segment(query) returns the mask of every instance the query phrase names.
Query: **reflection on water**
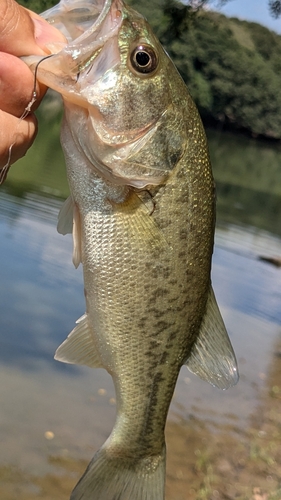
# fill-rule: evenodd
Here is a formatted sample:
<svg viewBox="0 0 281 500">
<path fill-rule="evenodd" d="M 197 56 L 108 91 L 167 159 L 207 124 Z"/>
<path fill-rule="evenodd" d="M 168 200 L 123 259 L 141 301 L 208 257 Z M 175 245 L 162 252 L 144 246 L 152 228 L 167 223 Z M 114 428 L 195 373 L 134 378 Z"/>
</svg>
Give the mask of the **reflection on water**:
<svg viewBox="0 0 281 500">
<path fill-rule="evenodd" d="M 110 378 L 105 371 L 65 365 L 54 361 L 53 354 L 56 348 L 72 329 L 76 320 L 85 311 L 81 270 L 75 270 L 71 262 L 71 238 L 56 233 L 56 216 L 63 199 L 68 193 L 58 139 L 59 122 L 54 118 L 52 130 L 48 124 L 42 125 L 41 134 L 27 157 L 13 166 L 7 183 L 0 191 L 0 346 L 0 498 L 7 500 L 28 498 L 67 499 L 70 491 L 86 463 L 111 430 L 115 415 L 114 392 Z M 277 494 L 281 472 L 278 468 L 278 454 L 272 443 L 281 443 L 280 407 L 281 403 L 281 337 L 281 271 L 257 259 L 259 255 L 281 256 L 280 220 L 281 216 L 280 190 L 281 154 L 279 149 L 242 140 L 240 151 L 237 137 L 215 135 L 211 132 L 211 151 L 216 160 L 215 171 L 218 181 L 218 225 L 213 263 L 213 284 L 239 363 L 241 378 L 238 385 L 226 392 L 221 392 L 198 379 L 183 368 L 176 388 L 168 424 L 168 462 L 167 499 L 174 500 L 189 499 L 251 498 L 252 487 L 262 487 Z M 235 150 L 238 163 L 229 162 L 229 151 Z M 263 185 L 265 169 L 272 178 Z M 279 170 L 273 167 L 279 158 Z M 244 156 L 247 164 L 244 170 L 242 164 Z"/>
<path fill-rule="evenodd" d="M 250 231 L 246 233 L 240 229 L 228 227 L 225 231 L 217 231 L 217 236 L 216 241 L 220 241 L 220 245 L 226 240 L 226 248 L 216 247 L 215 264 L 218 260 L 218 273 L 219 279 L 216 287 L 219 293 L 221 288 L 224 290 L 220 299 L 220 303 L 234 309 L 254 317 L 260 317 L 281 325 L 281 274 L 279 270 L 261 261 L 257 260 L 258 255 L 270 254 L 274 253 L 281 256 L 281 241 L 269 236 L 262 232 L 255 234 Z"/>
</svg>

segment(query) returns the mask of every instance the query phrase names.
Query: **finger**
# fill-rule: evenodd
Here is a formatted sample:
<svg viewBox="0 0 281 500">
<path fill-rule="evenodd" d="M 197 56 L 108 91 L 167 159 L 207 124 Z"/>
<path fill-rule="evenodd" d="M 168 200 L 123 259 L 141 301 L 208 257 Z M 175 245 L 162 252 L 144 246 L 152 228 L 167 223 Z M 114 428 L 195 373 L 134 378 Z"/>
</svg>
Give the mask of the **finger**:
<svg viewBox="0 0 281 500">
<path fill-rule="evenodd" d="M 27 151 L 32 144 L 37 134 L 37 121 L 34 115 L 29 115 L 26 119 L 22 120 L 5 112 L 0 110 L 0 123 L 5 123 L 5 127 L 0 127 L 0 170 L 5 166 L 9 159 L 9 149 L 12 145 L 11 152 L 11 164 L 13 163 L 26 154 Z"/>
<path fill-rule="evenodd" d="M 34 76 L 25 63 L 16 57 L 6 53 L 0 52 L 0 109 L 15 116 L 20 117 L 31 100 L 32 98 L 34 87 Z M 35 104 L 33 110 L 37 108 L 45 92 L 45 88 L 37 86 L 36 87 L 37 99 Z"/>
<path fill-rule="evenodd" d="M 35 47 L 34 25 L 31 18 L 26 10 L 21 7 L 13 0 L 2 0 L 1 3 L 0 37 L 0 49 L 1 51 L 10 53 L 17 56 L 20 56 L 34 53 Z"/>
<path fill-rule="evenodd" d="M 47 41 L 63 41 L 64 39 L 57 29 L 51 26 L 36 14 L 32 13 L 18 4 L 13 0 L 1 0 L 0 15 L 0 51 L 6 52 L 17 56 L 32 55 L 30 54 L 40 55 L 46 53 L 45 45 Z"/>
<path fill-rule="evenodd" d="M 66 39 L 62 33 L 38 15 L 32 11 L 26 9 L 30 16 L 35 26 L 34 35 L 36 43 L 45 53 L 49 54 L 51 52 L 48 48 L 48 44 L 52 43 L 53 44 L 57 42 L 61 44 L 66 44 Z M 34 52 L 35 56 L 37 54 Z"/>
</svg>

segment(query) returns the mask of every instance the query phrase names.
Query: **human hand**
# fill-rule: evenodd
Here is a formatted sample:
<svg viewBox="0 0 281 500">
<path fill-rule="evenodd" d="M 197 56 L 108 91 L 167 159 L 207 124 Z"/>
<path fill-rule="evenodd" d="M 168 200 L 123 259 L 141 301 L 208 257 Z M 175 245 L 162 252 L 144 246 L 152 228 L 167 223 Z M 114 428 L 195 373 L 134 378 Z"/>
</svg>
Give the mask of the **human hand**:
<svg viewBox="0 0 281 500">
<path fill-rule="evenodd" d="M 26 154 L 36 135 L 37 129 L 37 122 L 35 116 L 31 111 L 26 118 L 19 120 L 31 100 L 34 87 L 34 75 L 23 61 L 18 57 L 29 55 L 47 55 L 49 52 L 45 45 L 49 42 L 63 42 L 64 38 L 59 32 L 36 14 L 19 5 L 15 0 L 1 0 L 0 5 L 0 180 L 1 178 L 1 170 L 7 163 L 11 164 Z M 36 101 L 32 111 L 37 108 L 46 91 L 46 87 L 36 84 Z"/>
</svg>

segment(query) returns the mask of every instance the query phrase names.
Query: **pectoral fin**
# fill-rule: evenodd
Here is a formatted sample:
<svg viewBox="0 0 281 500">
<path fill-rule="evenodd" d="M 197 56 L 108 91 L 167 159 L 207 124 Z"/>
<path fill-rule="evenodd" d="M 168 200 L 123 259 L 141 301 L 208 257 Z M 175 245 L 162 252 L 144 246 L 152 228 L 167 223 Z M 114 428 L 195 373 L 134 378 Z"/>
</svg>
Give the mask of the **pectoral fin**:
<svg viewBox="0 0 281 500">
<path fill-rule="evenodd" d="M 81 244 L 82 240 L 81 229 L 81 220 L 79 210 L 76 204 L 74 204 L 73 215 L 73 255 L 72 260 L 75 267 L 77 268 L 82 261 L 82 253 Z"/>
<path fill-rule="evenodd" d="M 164 247 L 166 251 L 170 251 L 169 247 L 162 230 L 159 228 L 152 215 L 155 207 L 153 199 L 149 194 L 142 193 L 136 194 L 133 191 L 128 198 L 124 202 L 120 203 L 111 202 L 115 210 L 118 214 L 119 219 L 129 236 L 130 241 L 145 248 L 145 247 L 159 251 Z"/>
<path fill-rule="evenodd" d="M 61 235 L 71 234 L 73 229 L 73 209 L 74 203 L 71 195 L 65 201 L 62 206 L 59 213 L 58 220 L 57 229 L 58 233 L 63 234 Z"/>
<path fill-rule="evenodd" d="M 73 329 L 64 342 L 60 345 L 56 351 L 54 358 L 59 361 L 72 364 L 85 365 L 94 368 L 102 368 L 103 366 L 95 345 L 94 338 L 94 334 L 90 325 L 87 314 L 86 314 L 76 321 L 77 326 Z"/>
<path fill-rule="evenodd" d="M 211 286 L 207 303 L 206 312 L 202 322 L 199 335 L 193 347 L 190 355 L 185 363 L 190 371 L 215 386 L 222 389 L 226 389 L 236 384 L 239 378 L 237 364 L 234 352 L 231 344 L 222 318 L 220 313 L 212 287 Z"/>
<path fill-rule="evenodd" d="M 81 222 L 79 210 L 77 206 L 73 201 L 72 197 L 70 195 L 62 206 L 60 211 L 58 220 L 57 231 L 61 234 L 65 235 L 72 232 L 73 238 L 73 256 L 72 258 L 74 266 L 77 268 L 82 261 L 81 240 Z"/>
</svg>

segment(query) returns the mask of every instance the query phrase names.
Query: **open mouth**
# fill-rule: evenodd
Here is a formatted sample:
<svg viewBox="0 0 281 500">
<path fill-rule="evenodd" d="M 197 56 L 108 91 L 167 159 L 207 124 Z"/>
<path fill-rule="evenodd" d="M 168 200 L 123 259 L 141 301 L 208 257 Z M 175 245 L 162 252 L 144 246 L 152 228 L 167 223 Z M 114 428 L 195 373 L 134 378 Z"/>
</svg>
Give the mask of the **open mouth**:
<svg viewBox="0 0 281 500">
<path fill-rule="evenodd" d="M 42 17 L 64 34 L 68 42 L 73 41 L 82 36 L 82 40 L 84 34 L 88 35 L 96 31 L 105 19 L 111 8 L 117 2 L 110 0 L 61 0 L 57 5 L 49 9 L 41 14 Z"/>
</svg>

